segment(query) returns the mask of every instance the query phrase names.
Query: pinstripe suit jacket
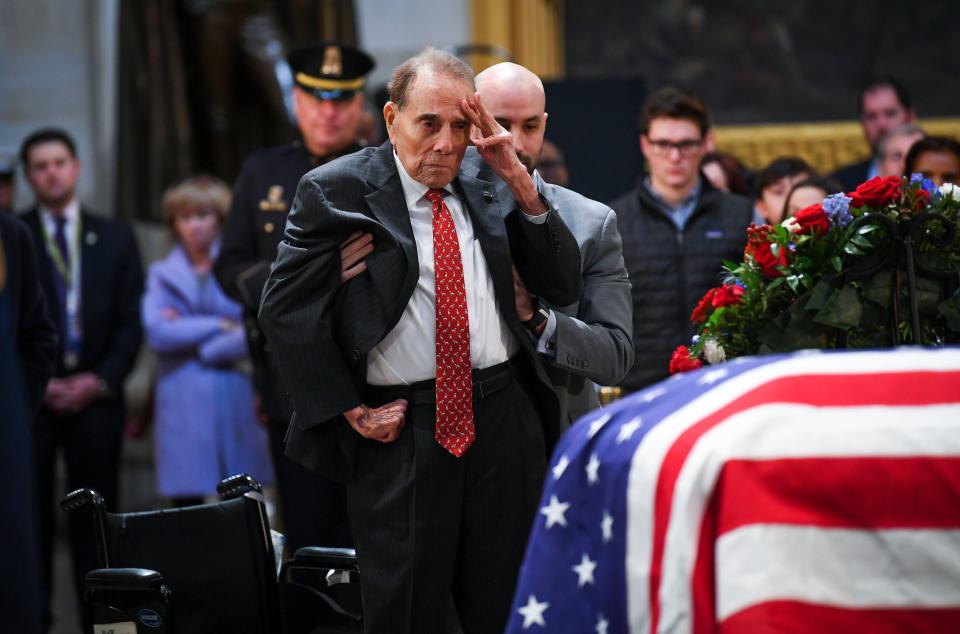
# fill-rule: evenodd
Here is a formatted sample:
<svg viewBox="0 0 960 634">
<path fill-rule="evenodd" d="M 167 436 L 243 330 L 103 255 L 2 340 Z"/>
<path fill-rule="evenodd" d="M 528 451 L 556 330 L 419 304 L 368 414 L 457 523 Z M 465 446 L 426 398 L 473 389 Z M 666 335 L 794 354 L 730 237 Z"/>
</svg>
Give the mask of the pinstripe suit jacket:
<svg viewBox="0 0 960 634">
<path fill-rule="evenodd" d="M 295 411 L 287 436 L 287 455 L 332 480 L 347 480 L 352 472 L 352 460 L 359 437 L 340 414 L 362 403 L 367 352 L 396 326 L 419 280 L 416 245 L 390 142 L 376 148 L 367 148 L 315 169 L 301 178 L 274 265 L 264 289 L 259 317 L 271 349 L 277 354 L 282 376 Z M 523 349 L 534 402 L 540 410 L 549 447 L 559 434 L 559 405 L 545 372 L 516 315 L 511 268 L 512 260 L 531 289 L 560 306 L 575 302 L 580 294 L 580 257 L 577 243 L 557 213 L 550 213 L 547 222 L 538 225 L 518 219 L 518 213 L 504 207 L 492 182 L 479 178 L 477 165 L 465 161 L 453 185 L 469 214 L 489 268 L 501 313 Z M 339 244 L 357 230 L 373 233 L 375 249 L 366 259 L 367 272 L 340 286 Z"/>
</svg>

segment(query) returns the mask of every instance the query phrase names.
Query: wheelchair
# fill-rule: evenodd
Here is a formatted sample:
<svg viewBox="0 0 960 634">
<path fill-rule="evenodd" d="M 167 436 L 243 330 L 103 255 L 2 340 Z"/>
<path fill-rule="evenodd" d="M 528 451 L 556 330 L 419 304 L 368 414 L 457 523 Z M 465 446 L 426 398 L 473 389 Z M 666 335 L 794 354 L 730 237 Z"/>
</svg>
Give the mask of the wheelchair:
<svg viewBox="0 0 960 634">
<path fill-rule="evenodd" d="M 344 634 L 363 631 L 357 559 L 353 549 L 302 548 L 277 572 L 273 544 L 260 485 L 251 476 L 239 475 L 225 479 L 217 486 L 219 501 L 210 504 L 143 512 L 113 514 L 106 511 L 102 497 L 93 489 L 81 489 L 68 494 L 61 502 L 62 509 L 80 516 L 79 526 L 87 526 L 96 539 L 99 568 L 86 574 L 82 602 L 84 631 L 99 634 Z"/>
</svg>

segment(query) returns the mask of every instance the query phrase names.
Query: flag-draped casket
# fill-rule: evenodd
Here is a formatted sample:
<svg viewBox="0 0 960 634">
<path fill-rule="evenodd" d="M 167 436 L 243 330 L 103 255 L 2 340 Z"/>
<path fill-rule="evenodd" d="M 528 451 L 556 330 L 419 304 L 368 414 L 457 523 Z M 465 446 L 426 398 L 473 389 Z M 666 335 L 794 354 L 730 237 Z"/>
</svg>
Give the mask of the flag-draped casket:
<svg viewBox="0 0 960 634">
<path fill-rule="evenodd" d="M 960 349 L 902 349 L 873 352 L 798 353 L 786 356 L 747 358 L 675 377 L 586 416 L 569 430 L 555 450 L 518 586 L 508 631 L 677 633 L 852 632 L 960 632 Z"/>
</svg>

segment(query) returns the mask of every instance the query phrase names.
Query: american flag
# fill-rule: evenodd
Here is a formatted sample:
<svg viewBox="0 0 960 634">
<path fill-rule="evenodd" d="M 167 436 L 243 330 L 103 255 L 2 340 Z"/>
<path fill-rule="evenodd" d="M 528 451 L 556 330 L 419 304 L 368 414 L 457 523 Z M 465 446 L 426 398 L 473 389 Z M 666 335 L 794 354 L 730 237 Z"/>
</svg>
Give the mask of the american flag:
<svg viewBox="0 0 960 634">
<path fill-rule="evenodd" d="M 960 632 L 960 349 L 900 349 L 874 352 L 811 352 L 741 359 L 675 377 L 585 416 L 566 433 L 555 451 L 518 584 L 507 632 L 646 633 L 835 632 Z"/>
</svg>

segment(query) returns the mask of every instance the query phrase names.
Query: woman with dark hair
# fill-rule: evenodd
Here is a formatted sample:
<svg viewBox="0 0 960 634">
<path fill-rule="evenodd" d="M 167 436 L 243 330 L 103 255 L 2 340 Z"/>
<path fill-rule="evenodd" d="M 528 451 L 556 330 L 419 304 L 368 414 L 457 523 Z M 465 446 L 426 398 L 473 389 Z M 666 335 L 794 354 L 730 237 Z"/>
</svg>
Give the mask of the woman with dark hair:
<svg viewBox="0 0 960 634">
<path fill-rule="evenodd" d="M 155 413 L 156 464 L 158 491 L 178 506 L 200 503 L 204 496 L 215 494 L 218 481 L 230 475 L 247 472 L 265 485 L 273 480 L 265 430 L 256 420 L 253 389 L 246 366 L 247 350 L 240 305 L 224 295 L 211 271 L 218 250 L 220 229 L 230 205 L 231 193 L 226 183 L 209 176 L 196 176 L 166 190 L 161 205 L 176 243 L 166 258 L 150 266 L 142 313 L 148 343 L 158 356 Z"/>
<path fill-rule="evenodd" d="M 919 173 L 931 180 L 939 187 L 945 183 L 960 184 L 960 144 L 952 138 L 931 136 L 917 141 L 910 149 L 905 160 L 905 175 Z"/>
<path fill-rule="evenodd" d="M 843 191 L 841 185 L 833 179 L 819 176 L 815 176 L 803 180 L 793 185 L 785 199 L 783 211 L 780 222 L 795 215 L 797 211 L 822 202 L 829 195 Z"/>
<path fill-rule="evenodd" d="M 700 165 L 701 171 L 714 187 L 722 191 L 748 196 L 747 174 L 746 170 L 736 158 L 729 154 L 721 152 L 710 152 L 704 155 Z"/>
</svg>

